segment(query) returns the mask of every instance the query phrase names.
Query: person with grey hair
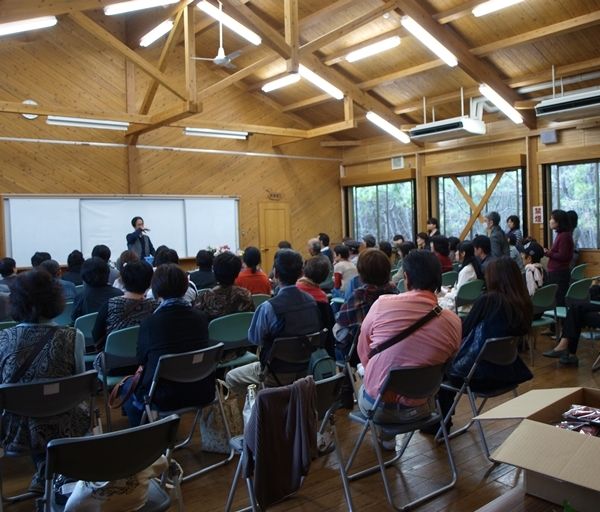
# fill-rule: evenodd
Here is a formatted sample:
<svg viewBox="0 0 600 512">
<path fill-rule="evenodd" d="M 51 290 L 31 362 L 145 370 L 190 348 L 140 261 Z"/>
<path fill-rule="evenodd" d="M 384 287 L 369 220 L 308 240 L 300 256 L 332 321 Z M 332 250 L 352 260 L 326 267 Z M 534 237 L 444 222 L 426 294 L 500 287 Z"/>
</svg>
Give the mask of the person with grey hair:
<svg viewBox="0 0 600 512">
<path fill-rule="evenodd" d="M 327 256 L 321 252 L 322 246 L 321 241 L 317 238 L 312 238 L 308 240 L 308 250 L 309 254 L 313 257 L 318 256 L 326 259 L 329 267 L 329 272 L 328 276 L 324 281 L 320 283 L 319 287 L 327 293 L 331 291 L 334 287 L 333 274 L 333 264 Z"/>
<path fill-rule="evenodd" d="M 48 272 L 51 276 L 59 282 L 63 290 L 64 296 L 66 301 L 74 301 L 77 295 L 77 291 L 75 286 L 72 282 L 61 279 L 61 271 L 60 266 L 58 262 L 52 259 L 49 259 L 42 262 L 38 267 Z"/>
<path fill-rule="evenodd" d="M 493 211 L 487 213 L 484 218 L 487 225 L 488 235 L 490 239 L 491 247 L 491 251 L 490 256 L 496 258 L 510 255 L 510 251 L 506 235 L 500 227 L 499 225 L 501 220 L 500 216 L 497 212 Z"/>
</svg>

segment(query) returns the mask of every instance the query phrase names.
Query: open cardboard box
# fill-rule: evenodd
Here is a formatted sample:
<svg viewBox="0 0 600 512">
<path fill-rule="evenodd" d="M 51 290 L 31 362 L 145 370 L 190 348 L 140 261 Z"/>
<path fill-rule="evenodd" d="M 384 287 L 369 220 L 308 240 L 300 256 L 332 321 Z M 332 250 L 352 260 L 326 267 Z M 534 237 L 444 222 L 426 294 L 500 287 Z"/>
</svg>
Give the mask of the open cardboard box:
<svg viewBox="0 0 600 512">
<path fill-rule="evenodd" d="M 562 420 L 562 415 L 573 404 L 587 405 L 600 408 L 600 389 L 577 387 L 534 390 L 507 402 L 478 416 L 479 420 L 524 419 L 516 429 L 492 455 L 493 460 L 516 466 L 525 470 L 525 488 L 527 493 L 560 505 L 566 500 L 579 512 L 596 512 L 600 510 L 600 437 L 592 437 L 578 433 L 557 428 L 553 425 Z"/>
</svg>

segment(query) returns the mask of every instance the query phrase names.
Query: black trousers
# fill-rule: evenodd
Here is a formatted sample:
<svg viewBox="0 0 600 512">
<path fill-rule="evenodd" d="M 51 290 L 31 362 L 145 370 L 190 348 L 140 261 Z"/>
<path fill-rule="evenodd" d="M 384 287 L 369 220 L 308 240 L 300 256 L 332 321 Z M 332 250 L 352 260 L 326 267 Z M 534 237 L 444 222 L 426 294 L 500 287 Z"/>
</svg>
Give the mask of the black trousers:
<svg viewBox="0 0 600 512">
<path fill-rule="evenodd" d="M 548 272 L 547 277 L 547 284 L 558 284 L 558 289 L 556 295 L 556 302 L 557 306 L 565 306 L 565 296 L 568 290 L 570 282 L 570 269 Z"/>
<path fill-rule="evenodd" d="M 581 333 L 582 327 L 600 327 L 600 305 L 588 303 L 574 304 L 568 309 L 566 318 L 563 323 L 563 328 L 562 337 L 568 338 L 568 350 L 570 354 L 575 354 L 577 350 L 579 340 Z"/>
</svg>

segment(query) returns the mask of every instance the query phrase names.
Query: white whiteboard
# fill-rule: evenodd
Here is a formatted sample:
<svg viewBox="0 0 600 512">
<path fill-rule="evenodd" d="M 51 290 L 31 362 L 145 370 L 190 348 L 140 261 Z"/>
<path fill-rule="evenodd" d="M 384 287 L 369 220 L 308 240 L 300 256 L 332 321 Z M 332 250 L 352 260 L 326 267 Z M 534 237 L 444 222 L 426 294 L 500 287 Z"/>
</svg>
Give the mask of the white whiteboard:
<svg viewBox="0 0 600 512">
<path fill-rule="evenodd" d="M 135 216 L 143 217 L 154 247 L 165 245 L 176 250 L 180 257 L 194 257 L 198 249 L 228 245 L 234 251 L 239 248 L 238 199 L 227 197 L 111 197 L 18 197 L 4 196 L 6 254 L 14 258 L 19 266 L 29 266 L 31 255 L 36 251 L 45 251 L 50 253 L 54 259 L 64 264 L 69 253 L 75 249 L 81 250 L 86 258 L 90 256 L 94 245 L 105 244 L 111 249 L 113 262 L 127 248 L 126 234 L 132 232 L 131 219 Z"/>
</svg>

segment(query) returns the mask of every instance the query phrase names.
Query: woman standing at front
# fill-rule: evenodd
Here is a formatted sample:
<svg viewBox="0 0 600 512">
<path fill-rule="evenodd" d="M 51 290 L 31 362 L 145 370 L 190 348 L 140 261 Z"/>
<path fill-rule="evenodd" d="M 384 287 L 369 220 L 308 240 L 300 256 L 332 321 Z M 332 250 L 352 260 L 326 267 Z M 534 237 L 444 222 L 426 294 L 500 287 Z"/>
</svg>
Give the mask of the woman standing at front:
<svg viewBox="0 0 600 512">
<path fill-rule="evenodd" d="M 574 246 L 570 224 L 568 216 L 566 212 L 562 210 L 553 210 L 549 222 L 550 228 L 558 233 L 550 250 L 545 249 L 545 254 L 548 258 L 548 263 L 547 267 L 549 284 L 557 284 L 558 288 L 556 296 L 556 302 L 558 306 L 565 306 L 565 297 L 570 281 L 570 264 L 573 257 Z"/>
</svg>

